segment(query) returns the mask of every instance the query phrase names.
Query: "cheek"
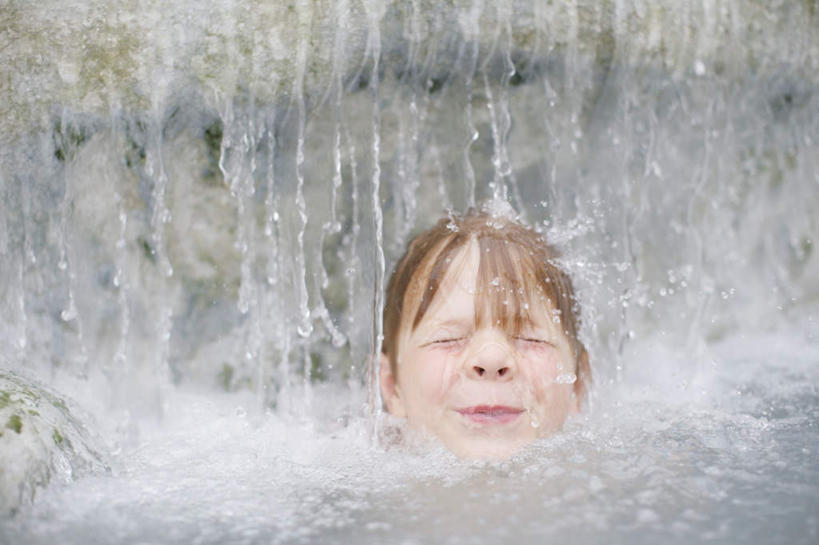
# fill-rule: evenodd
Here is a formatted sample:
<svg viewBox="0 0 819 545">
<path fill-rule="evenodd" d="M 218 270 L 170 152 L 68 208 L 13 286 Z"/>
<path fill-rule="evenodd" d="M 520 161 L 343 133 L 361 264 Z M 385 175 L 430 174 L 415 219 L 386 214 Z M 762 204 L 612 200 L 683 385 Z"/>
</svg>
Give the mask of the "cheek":
<svg viewBox="0 0 819 545">
<path fill-rule="evenodd" d="M 531 351 L 521 355 L 521 371 L 526 382 L 530 384 L 536 391 L 549 391 L 558 386 L 566 386 L 561 383 L 561 377 L 573 372 L 573 365 L 570 359 L 561 351 L 549 349 Z"/>
<path fill-rule="evenodd" d="M 399 380 L 402 390 L 407 397 L 422 400 L 433 400 L 442 397 L 449 388 L 451 374 L 451 359 L 445 354 L 434 351 L 423 351 L 419 350 L 407 355 L 406 360 L 402 364 Z"/>
<path fill-rule="evenodd" d="M 521 355 L 521 361 L 527 375 L 531 378 L 535 378 L 550 383 L 554 381 L 564 365 L 562 364 L 560 354 L 556 351 L 549 349 L 544 350 L 531 350 Z"/>
</svg>

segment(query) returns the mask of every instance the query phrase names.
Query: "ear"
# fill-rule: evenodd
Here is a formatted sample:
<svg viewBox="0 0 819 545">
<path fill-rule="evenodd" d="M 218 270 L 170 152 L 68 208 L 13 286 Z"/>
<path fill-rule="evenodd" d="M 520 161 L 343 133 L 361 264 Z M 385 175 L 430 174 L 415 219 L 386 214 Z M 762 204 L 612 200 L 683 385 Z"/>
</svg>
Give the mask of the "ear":
<svg viewBox="0 0 819 545">
<path fill-rule="evenodd" d="M 381 393 L 387 412 L 396 417 L 402 418 L 406 418 L 406 411 L 400 393 L 400 388 L 397 383 L 397 377 L 395 377 L 392 371 L 389 359 L 386 355 L 382 353 L 379 361 L 380 372 L 379 376 Z"/>
</svg>

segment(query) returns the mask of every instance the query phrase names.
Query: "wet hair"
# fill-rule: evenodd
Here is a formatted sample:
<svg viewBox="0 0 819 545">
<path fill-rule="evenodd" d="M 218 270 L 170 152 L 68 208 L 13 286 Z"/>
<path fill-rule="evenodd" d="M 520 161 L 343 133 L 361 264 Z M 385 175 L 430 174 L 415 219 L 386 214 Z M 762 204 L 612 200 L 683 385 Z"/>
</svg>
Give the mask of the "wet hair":
<svg viewBox="0 0 819 545">
<path fill-rule="evenodd" d="M 402 325 L 409 324 L 411 333 L 418 327 L 433 301 L 455 257 L 473 241 L 477 244 L 479 255 L 476 288 L 475 323 L 478 328 L 487 318 L 512 336 L 517 336 L 530 320 L 531 312 L 546 307 L 568 339 L 577 365 L 576 392 L 582 395 L 591 378 L 587 351 L 579 339 L 579 310 L 569 276 L 555 263 L 558 253 L 540 234 L 516 221 L 472 208 L 464 215 L 451 215 L 440 220 L 431 228 L 415 237 L 409 244 L 406 251 L 396 264 L 388 283 L 384 312 L 384 337 L 381 351 L 388 358 L 393 374 L 397 373 L 398 342 Z"/>
</svg>

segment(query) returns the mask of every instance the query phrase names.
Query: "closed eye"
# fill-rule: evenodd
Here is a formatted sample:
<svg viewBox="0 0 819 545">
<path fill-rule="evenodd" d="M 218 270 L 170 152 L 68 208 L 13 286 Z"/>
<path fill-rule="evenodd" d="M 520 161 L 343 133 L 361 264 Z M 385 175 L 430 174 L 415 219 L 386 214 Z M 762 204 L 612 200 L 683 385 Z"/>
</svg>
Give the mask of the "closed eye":
<svg viewBox="0 0 819 545">
<path fill-rule="evenodd" d="M 465 341 L 465 337 L 455 337 L 451 338 L 447 338 L 437 339 L 429 342 L 422 346 L 431 346 L 444 348 L 448 348 L 460 346 Z"/>
<path fill-rule="evenodd" d="M 535 337 L 516 337 L 515 340 L 526 345 L 533 346 L 541 347 L 545 347 L 550 346 L 554 348 L 555 344 L 547 340 Z"/>
</svg>

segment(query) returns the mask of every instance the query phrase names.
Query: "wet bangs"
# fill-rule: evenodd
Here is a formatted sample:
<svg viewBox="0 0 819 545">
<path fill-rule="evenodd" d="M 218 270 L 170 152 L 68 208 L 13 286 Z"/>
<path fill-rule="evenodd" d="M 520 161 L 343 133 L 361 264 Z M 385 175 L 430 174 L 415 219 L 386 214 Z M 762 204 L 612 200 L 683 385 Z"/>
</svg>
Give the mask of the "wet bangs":
<svg viewBox="0 0 819 545">
<path fill-rule="evenodd" d="M 532 313 L 545 310 L 551 314 L 546 318 L 562 324 L 563 307 L 560 295 L 561 278 L 555 267 L 550 267 L 547 256 L 505 238 L 455 233 L 440 245 L 440 250 L 432 253 L 426 263 L 420 263 L 419 270 L 407 292 L 404 304 L 406 308 L 416 308 L 411 327 L 413 332 L 423 319 L 458 255 L 473 243 L 477 244 L 478 260 L 475 300 L 475 322 L 477 329 L 488 323 L 500 328 L 511 336 L 518 336 L 527 325 L 533 322 Z"/>
<path fill-rule="evenodd" d="M 415 330 L 420 323 L 434 299 L 455 258 L 461 249 L 465 247 L 470 237 L 459 232 L 454 234 L 449 238 L 444 240 L 439 251 L 424 265 L 413 280 L 411 288 L 407 290 L 405 304 L 411 304 L 413 300 L 420 300 L 412 323 L 411 330 Z M 426 277 L 426 282 L 421 281 Z"/>
<path fill-rule="evenodd" d="M 491 237 L 479 237 L 477 241 L 480 254 L 477 275 L 475 315 L 476 327 L 480 327 L 487 322 L 513 336 L 519 336 L 528 324 L 533 323 L 532 313 L 543 309 L 554 314 L 546 319 L 559 318 L 556 301 L 555 284 L 551 278 L 543 256 L 507 239 Z"/>
</svg>

